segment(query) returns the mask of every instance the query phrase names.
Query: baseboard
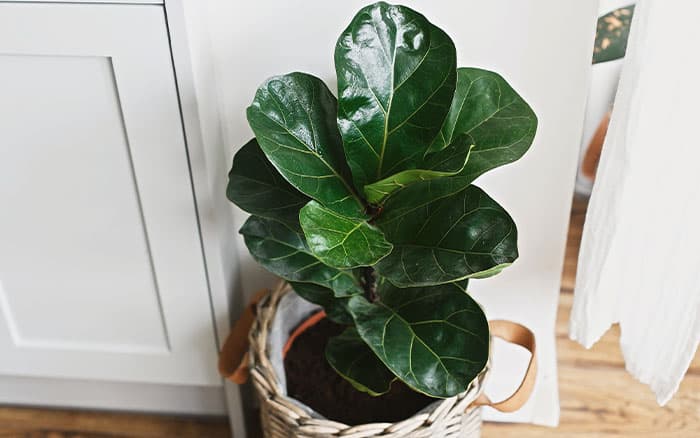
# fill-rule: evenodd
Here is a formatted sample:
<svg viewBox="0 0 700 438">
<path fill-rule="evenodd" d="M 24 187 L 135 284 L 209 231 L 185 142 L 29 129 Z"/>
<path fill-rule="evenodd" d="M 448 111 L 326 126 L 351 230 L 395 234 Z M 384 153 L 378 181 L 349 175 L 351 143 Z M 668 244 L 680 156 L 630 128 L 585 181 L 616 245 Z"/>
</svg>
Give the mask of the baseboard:
<svg viewBox="0 0 700 438">
<path fill-rule="evenodd" d="M 109 410 L 146 412 L 172 414 L 227 416 L 224 391 L 222 387 L 185 386 L 154 384 L 119 383 L 69 379 L 58 379 L 0 376 L 0 404 L 23 405 Z"/>
</svg>

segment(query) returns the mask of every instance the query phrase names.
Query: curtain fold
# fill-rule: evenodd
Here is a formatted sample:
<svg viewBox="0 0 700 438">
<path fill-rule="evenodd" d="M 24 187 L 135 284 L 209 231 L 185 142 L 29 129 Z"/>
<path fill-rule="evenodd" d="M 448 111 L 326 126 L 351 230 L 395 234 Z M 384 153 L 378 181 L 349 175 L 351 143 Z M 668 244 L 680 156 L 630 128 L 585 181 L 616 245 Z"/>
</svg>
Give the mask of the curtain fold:
<svg viewBox="0 0 700 438">
<path fill-rule="evenodd" d="M 620 83 L 586 219 L 579 261 L 574 303 L 570 324 L 570 337 L 589 348 L 616 322 L 621 326 L 621 346 L 628 370 L 637 378 L 650 386 L 660 405 L 667 403 L 676 391 L 696 351 L 700 337 L 700 107 L 700 57 L 697 50 L 700 45 L 700 2 L 689 0 L 641 0 L 637 4 Z"/>
</svg>

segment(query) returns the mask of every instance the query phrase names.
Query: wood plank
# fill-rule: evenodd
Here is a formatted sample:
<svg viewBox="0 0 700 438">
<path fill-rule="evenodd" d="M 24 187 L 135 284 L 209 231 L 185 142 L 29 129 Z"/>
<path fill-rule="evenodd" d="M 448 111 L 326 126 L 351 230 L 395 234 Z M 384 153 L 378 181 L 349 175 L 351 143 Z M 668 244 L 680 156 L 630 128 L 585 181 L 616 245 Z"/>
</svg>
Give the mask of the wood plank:
<svg viewBox="0 0 700 438">
<path fill-rule="evenodd" d="M 567 241 L 566 252 L 562 276 L 561 291 L 573 291 L 575 281 L 576 269 L 578 258 L 578 253 L 580 245 L 587 206 L 587 198 L 576 195 L 574 199 L 572 206 L 570 222 Z"/>
<path fill-rule="evenodd" d="M 579 366 L 561 365 L 559 371 L 559 377 L 561 400 L 561 421 L 558 428 L 549 428 L 533 426 L 489 423 L 484 425 L 483 437 L 513 438 L 546 437 L 669 437 L 700 437 L 700 376 L 690 375 L 686 377 L 679 392 L 665 408 L 658 407 L 647 387 L 636 381 L 622 368 L 583 368 Z"/>
<path fill-rule="evenodd" d="M 154 438 L 158 437 L 191 438 L 207 437 L 216 438 L 231 437 L 226 419 L 216 418 L 211 419 L 201 418 L 177 418 L 154 415 L 126 413 L 113 413 L 89 411 L 43 409 L 39 408 L 1 407 L 0 412 L 0 438 L 17 437 L 75 438 L 82 437 L 113 437 Z"/>
</svg>

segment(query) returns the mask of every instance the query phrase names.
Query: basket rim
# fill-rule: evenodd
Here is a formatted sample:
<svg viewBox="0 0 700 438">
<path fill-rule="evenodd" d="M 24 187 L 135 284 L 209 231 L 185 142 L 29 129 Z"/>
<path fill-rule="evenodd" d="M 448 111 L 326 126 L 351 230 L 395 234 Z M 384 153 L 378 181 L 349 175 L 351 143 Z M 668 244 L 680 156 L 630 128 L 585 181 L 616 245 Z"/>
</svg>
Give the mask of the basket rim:
<svg viewBox="0 0 700 438">
<path fill-rule="evenodd" d="M 373 430 L 391 435 L 401 429 L 415 430 L 432 426 L 455 417 L 461 417 L 483 390 L 484 381 L 489 371 L 489 363 L 470 384 L 466 391 L 447 399 L 436 399 L 440 403 L 433 403 L 431 409 L 420 411 L 401 421 L 394 423 L 366 423 L 353 426 L 329 419 L 315 417 L 302 407 L 302 403 L 286 394 L 286 390 L 282 387 L 268 355 L 267 346 L 268 335 L 276 314 L 279 303 L 283 296 L 293 289 L 286 281 L 280 281 L 271 291 L 262 298 L 258 304 L 256 317 L 249 333 L 250 350 L 249 355 L 251 374 L 258 396 L 281 416 L 286 417 L 285 421 L 289 426 L 304 427 L 305 432 L 312 432 L 311 428 L 325 436 L 348 435 Z"/>
</svg>

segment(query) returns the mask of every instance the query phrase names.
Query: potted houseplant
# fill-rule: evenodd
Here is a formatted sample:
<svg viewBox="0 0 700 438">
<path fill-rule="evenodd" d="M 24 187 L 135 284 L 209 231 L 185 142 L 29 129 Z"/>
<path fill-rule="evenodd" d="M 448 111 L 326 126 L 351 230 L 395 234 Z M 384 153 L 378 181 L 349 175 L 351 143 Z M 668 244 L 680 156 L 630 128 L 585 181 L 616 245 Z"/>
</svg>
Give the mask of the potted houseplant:
<svg viewBox="0 0 700 438">
<path fill-rule="evenodd" d="M 505 209 L 472 182 L 484 172 L 517 160 L 527 151 L 535 135 L 537 119 L 531 108 L 499 74 L 476 68 L 457 68 L 456 49 L 449 36 L 413 9 L 380 2 L 361 9 L 340 36 L 334 53 L 338 84 L 337 99 L 319 78 L 299 72 L 272 77 L 261 85 L 246 113 L 255 136 L 235 154 L 227 192 L 229 199 L 251 215 L 240 231 L 254 260 L 290 284 L 296 294 L 290 294 L 286 283 L 261 300 L 251 333 L 252 372 L 261 399 L 265 430 L 269 436 L 360 436 L 391 435 L 454 436 L 465 433 L 462 413 L 478 399 L 489 356 L 490 328 L 482 309 L 468 294 L 468 281 L 496 275 L 518 257 L 516 225 Z M 303 360 L 315 338 L 327 360 L 315 358 L 362 398 L 361 406 L 373 397 L 418 400 L 397 424 L 381 423 L 360 426 L 342 418 L 319 419 L 329 403 L 342 404 L 343 400 L 292 400 L 288 386 L 316 387 L 328 382 L 314 363 L 301 363 L 301 374 L 282 376 L 280 344 L 269 345 L 281 336 L 287 353 Z M 495 325 L 490 331 L 507 331 L 516 342 L 534 349 L 532 336 L 517 331 L 523 327 Z M 315 303 L 324 310 L 304 322 L 311 308 L 305 302 Z M 279 304 L 304 299 L 303 304 Z M 525 391 L 533 384 L 529 373 Z M 231 342 L 240 342 L 240 331 Z"/>
</svg>

